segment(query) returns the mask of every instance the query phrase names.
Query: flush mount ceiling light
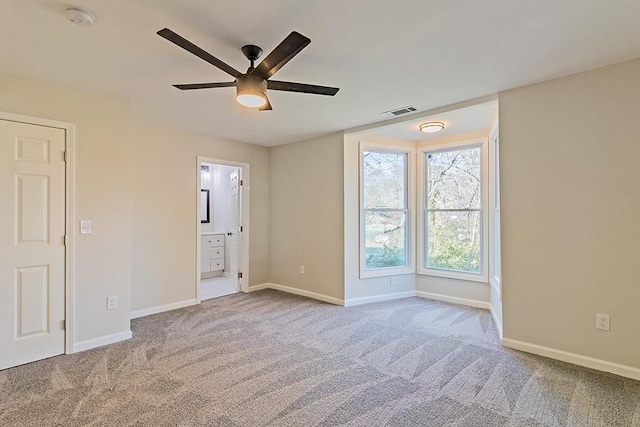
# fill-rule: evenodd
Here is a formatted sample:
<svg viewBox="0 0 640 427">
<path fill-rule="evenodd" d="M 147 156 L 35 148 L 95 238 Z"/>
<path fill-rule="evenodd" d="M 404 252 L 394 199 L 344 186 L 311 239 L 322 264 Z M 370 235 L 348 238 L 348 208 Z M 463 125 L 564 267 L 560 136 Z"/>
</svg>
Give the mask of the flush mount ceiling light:
<svg viewBox="0 0 640 427">
<path fill-rule="evenodd" d="M 94 23 L 95 15 L 89 10 L 76 7 L 70 7 L 65 10 L 65 14 L 68 20 L 78 25 L 83 26 L 90 26 Z"/>
<path fill-rule="evenodd" d="M 420 131 L 426 133 L 433 133 L 441 131 L 445 128 L 444 123 L 440 122 L 428 122 L 420 125 L 419 128 Z"/>
</svg>

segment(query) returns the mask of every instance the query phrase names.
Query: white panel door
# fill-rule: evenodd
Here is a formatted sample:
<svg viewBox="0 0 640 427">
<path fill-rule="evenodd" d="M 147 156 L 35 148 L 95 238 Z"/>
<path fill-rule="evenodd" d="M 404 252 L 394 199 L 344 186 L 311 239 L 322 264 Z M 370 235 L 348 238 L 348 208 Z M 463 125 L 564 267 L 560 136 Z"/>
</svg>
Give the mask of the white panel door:
<svg viewBox="0 0 640 427">
<path fill-rule="evenodd" d="M 229 259 L 230 273 L 234 279 L 234 285 L 237 291 L 240 291 L 240 283 L 238 278 L 239 268 L 239 229 L 240 220 L 239 216 L 240 184 L 239 170 L 237 169 L 230 174 L 230 191 L 231 195 L 230 206 L 231 230 L 231 235 L 229 241 L 229 249 L 228 253 Z"/>
<path fill-rule="evenodd" d="M 0 369 L 22 364 L 65 353 L 64 319 L 65 315 L 65 165 L 64 161 L 65 131 L 61 129 L 0 120 L 0 223 Z"/>
</svg>

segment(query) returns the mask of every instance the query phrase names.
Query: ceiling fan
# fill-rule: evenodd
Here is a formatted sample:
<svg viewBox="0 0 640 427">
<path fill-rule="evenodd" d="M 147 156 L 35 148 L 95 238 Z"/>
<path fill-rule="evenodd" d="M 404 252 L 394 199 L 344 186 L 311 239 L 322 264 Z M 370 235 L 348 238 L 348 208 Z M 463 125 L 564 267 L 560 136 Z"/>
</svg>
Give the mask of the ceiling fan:
<svg viewBox="0 0 640 427">
<path fill-rule="evenodd" d="M 237 94 L 236 99 L 240 104 L 250 107 L 256 107 L 260 110 L 273 110 L 267 96 L 267 90 L 275 90 L 334 96 L 340 88 L 322 86 L 300 83 L 270 80 L 273 75 L 312 41 L 298 32 L 292 32 L 255 68 L 254 63 L 261 55 L 263 51 L 260 47 L 253 45 L 246 45 L 242 47 L 243 54 L 250 62 L 250 66 L 245 74 L 240 72 L 189 41 L 168 28 L 163 28 L 157 34 L 223 71 L 235 78 L 234 82 L 180 84 L 174 85 L 177 89 L 185 90 L 204 89 L 226 87 L 236 87 Z"/>
</svg>

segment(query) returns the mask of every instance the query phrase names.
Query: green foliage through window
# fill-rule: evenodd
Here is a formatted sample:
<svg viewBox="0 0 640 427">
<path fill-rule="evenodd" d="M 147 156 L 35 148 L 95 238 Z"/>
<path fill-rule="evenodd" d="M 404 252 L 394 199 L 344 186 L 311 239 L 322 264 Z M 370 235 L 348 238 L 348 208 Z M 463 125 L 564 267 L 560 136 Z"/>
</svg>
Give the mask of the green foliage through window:
<svg viewBox="0 0 640 427">
<path fill-rule="evenodd" d="M 407 217 L 407 153 L 379 151 L 364 151 L 363 156 L 363 197 L 364 219 L 365 249 L 365 269 L 371 269 L 401 267 L 407 266 L 407 229 L 406 225 Z"/>
<path fill-rule="evenodd" d="M 427 171 L 426 184 L 427 193 L 426 198 L 425 226 L 426 238 L 426 267 L 474 273 L 480 273 L 481 266 L 481 147 L 472 147 L 427 153 L 425 158 Z"/>
</svg>

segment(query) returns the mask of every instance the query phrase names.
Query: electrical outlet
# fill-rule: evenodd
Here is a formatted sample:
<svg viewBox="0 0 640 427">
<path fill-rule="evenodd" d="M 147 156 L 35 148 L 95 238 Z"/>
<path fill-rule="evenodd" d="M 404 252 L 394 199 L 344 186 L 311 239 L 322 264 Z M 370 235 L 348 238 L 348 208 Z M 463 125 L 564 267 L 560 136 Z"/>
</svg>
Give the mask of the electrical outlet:
<svg viewBox="0 0 640 427">
<path fill-rule="evenodd" d="M 596 318 L 596 329 L 606 331 L 610 331 L 610 315 L 597 313 Z"/>
<path fill-rule="evenodd" d="M 91 234 L 91 231 L 92 225 L 91 221 L 86 220 L 82 220 L 81 222 L 80 220 L 80 233 L 83 234 Z"/>
<path fill-rule="evenodd" d="M 117 296 L 108 296 L 107 299 L 107 310 L 112 310 L 117 309 L 118 301 Z"/>
<path fill-rule="evenodd" d="M 303 275 L 305 274 L 305 267 L 306 266 L 302 265 L 300 267 L 300 274 Z"/>
</svg>

